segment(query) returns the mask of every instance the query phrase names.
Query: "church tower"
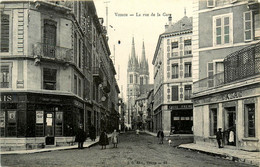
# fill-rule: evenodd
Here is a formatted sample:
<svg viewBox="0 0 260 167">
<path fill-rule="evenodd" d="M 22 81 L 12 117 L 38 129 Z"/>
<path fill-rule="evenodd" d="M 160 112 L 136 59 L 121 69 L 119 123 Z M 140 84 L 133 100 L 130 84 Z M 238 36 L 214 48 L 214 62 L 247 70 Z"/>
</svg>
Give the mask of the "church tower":
<svg viewBox="0 0 260 167">
<path fill-rule="evenodd" d="M 142 55 L 140 63 L 140 74 L 139 72 L 140 78 L 140 85 L 145 85 L 149 84 L 149 71 L 148 60 L 146 59 L 145 50 L 144 42 L 143 41 L 142 51 Z"/>
</svg>

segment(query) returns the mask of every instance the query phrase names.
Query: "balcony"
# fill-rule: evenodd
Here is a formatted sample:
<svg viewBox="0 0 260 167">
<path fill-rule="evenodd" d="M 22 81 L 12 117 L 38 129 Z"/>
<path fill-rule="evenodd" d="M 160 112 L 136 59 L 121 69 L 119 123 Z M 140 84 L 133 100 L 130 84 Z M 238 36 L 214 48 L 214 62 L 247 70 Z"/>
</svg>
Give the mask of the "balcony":
<svg viewBox="0 0 260 167">
<path fill-rule="evenodd" d="M 94 79 L 99 83 L 103 82 L 103 74 L 100 67 L 93 67 L 92 70 L 92 74 Z"/>
<path fill-rule="evenodd" d="M 260 74 L 260 43 L 256 43 L 258 44 L 251 45 L 241 50 L 235 52 L 227 56 L 224 60 L 224 72 L 219 73 L 215 75 L 202 79 L 196 82 L 194 82 L 193 86 L 194 92 L 192 93 L 197 93 L 213 88 L 223 85 L 224 85 L 237 81 L 251 77 Z"/>
<path fill-rule="evenodd" d="M 33 55 L 34 57 L 38 57 L 43 58 L 60 61 L 65 62 L 72 62 L 72 56 L 73 58 L 72 49 L 57 46 L 53 46 L 48 44 L 41 43 L 37 43 L 33 45 L 33 51 L 32 49 Z"/>
</svg>

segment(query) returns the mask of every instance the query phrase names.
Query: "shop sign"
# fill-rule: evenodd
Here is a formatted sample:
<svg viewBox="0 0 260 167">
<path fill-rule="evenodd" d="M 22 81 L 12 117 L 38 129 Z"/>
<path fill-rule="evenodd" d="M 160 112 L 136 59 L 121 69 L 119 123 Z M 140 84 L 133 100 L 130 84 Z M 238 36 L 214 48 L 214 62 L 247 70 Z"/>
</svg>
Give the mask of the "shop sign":
<svg viewBox="0 0 260 167">
<path fill-rule="evenodd" d="M 177 104 L 175 105 L 168 105 L 168 109 L 174 110 L 175 109 L 192 109 L 193 107 L 193 105 L 191 104 Z"/>
<path fill-rule="evenodd" d="M 4 128 L 5 126 L 5 112 L 0 112 L 0 128 Z"/>
<path fill-rule="evenodd" d="M 222 100 L 227 100 L 234 99 L 242 97 L 242 93 L 240 92 L 232 92 L 234 93 L 229 93 L 225 94 L 222 96 Z"/>
<path fill-rule="evenodd" d="M 8 123 L 16 123 L 16 111 L 8 111 Z"/>
<path fill-rule="evenodd" d="M 36 111 L 36 124 L 43 124 L 44 114 L 44 112 L 42 111 Z"/>
<path fill-rule="evenodd" d="M 13 99 L 12 95 L 1 95 L 0 101 L 3 102 L 9 101 L 13 101 Z"/>
</svg>

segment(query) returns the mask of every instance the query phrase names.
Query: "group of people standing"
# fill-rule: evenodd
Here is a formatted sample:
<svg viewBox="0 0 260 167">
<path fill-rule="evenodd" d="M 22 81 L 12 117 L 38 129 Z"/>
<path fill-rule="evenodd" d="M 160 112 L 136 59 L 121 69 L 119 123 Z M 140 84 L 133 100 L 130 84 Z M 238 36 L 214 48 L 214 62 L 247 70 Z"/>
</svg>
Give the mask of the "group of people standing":
<svg viewBox="0 0 260 167">
<path fill-rule="evenodd" d="M 232 127 L 231 128 L 223 132 L 222 133 L 222 128 L 219 128 L 216 134 L 216 137 L 218 145 L 219 148 L 223 148 L 224 140 L 224 135 L 227 139 L 227 144 L 230 145 L 235 145 L 235 129 L 236 128 Z"/>
<path fill-rule="evenodd" d="M 75 142 L 78 142 L 78 149 L 83 149 L 83 143 L 86 141 L 87 137 L 86 133 L 83 128 L 83 126 L 84 125 L 80 124 L 75 137 Z M 109 145 L 109 141 L 108 136 L 105 130 L 103 132 L 102 130 L 99 140 L 99 144 L 103 147 L 100 149 L 106 149 L 106 146 Z M 116 130 L 113 131 L 111 138 L 111 143 L 112 143 L 114 148 L 117 148 L 117 145 L 119 141 L 118 136 L 118 134 Z M 96 130 L 94 126 L 92 125 L 91 124 L 89 131 L 89 136 L 92 142 L 96 140 Z"/>
</svg>

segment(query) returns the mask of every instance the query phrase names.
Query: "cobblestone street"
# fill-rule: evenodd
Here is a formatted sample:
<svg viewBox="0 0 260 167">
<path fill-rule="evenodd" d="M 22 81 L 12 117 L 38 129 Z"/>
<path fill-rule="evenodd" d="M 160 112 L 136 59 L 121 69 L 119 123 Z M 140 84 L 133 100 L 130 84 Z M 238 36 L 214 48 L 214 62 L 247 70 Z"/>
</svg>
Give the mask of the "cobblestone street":
<svg viewBox="0 0 260 167">
<path fill-rule="evenodd" d="M 106 148 L 108 149 L 101 150 L 101 146 L 97 145 L 81 150 L 74 149 L 70 150 L 56 151 L 41 153 L 18 155 L 1 155 L 1 166 L 24 166 L 28 167 L 47 166 L 100 166 L 120 167 L 125 166 L 166 166 L 170 167 L 199 166 L 212 166 L 210 167 L 219 166 L 223 167 L 228 166 L 244 167 L 249 165 L 227 160 L 221 158 L 182 149 L 178 149 L 174 147 L 170 147 L 166 142 L 162 145 L 157 144 L 157 138 L 143 133 L 139 136 L 137 136 L 132 132 L 128 132 L 120 135 L 120 142 L 117 148 L 113 148 L 111 144 Z"/>
</svg>

